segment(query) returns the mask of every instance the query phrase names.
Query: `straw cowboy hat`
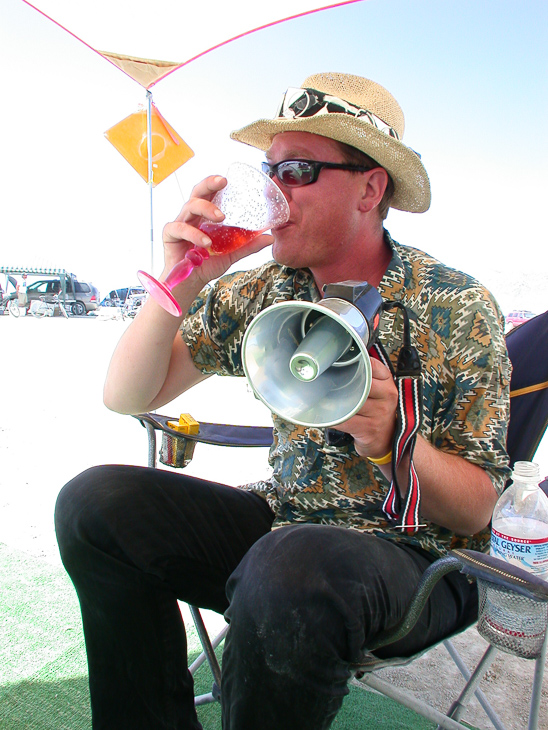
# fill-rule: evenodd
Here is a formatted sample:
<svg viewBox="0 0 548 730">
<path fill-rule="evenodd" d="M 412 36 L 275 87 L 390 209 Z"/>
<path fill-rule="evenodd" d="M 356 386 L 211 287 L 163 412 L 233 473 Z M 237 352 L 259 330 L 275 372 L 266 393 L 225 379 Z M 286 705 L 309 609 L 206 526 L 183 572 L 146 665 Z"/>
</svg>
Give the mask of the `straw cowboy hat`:
<svg viewBox="0 0 548 730">
<path fill-rule="evenodd" d="M 300 131 L 313 133 L 345 143 L 366 153 L 388 172 L 393 181 L 395 190 L 390 205 L 394 208 L 411 212 L 425 212 L 430 204 L 430 185 L 428 176 L 418 154 L 401 142 L 404 131 L 404 116 L 399 104 L 389 92 L 377 83 L 361 77 L 340 73 L 320 73 L 307 78 L 300 89 L 290 88 L 285 94 L 277 116 L 273 119 L 262 119 L 231 133 L 231 138 L 266 151 L 270 147 L 274 136 L 285 131 Z"/>
</svg>

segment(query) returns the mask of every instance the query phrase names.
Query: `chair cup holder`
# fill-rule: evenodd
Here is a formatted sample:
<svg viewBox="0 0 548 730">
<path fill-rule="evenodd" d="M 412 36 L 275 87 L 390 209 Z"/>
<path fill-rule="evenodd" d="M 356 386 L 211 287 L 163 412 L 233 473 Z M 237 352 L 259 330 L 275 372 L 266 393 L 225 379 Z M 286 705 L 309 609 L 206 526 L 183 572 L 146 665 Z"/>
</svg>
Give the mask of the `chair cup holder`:
<svg viewBox="0 0 548 730">
<path fill-rule="evenodd" d="M 503 587 L 478 579 L 479 603 L 479 610 L 477 628 L 479 634 L 487 641 L 503 651 L 525 659 L 536 659 L 540 654 L 543 644 L 548 622 L 548 602 L 535 600 L 508 590 Z"/>
<path fill-rule="evenodd" d="M 190 463 L 193 457 L 196 441 L 173 435 L 163 431 L 161 446 L 159 454 L 159 459 L 162 464 L 174 468 L 184 468 Z"/>
</svg>

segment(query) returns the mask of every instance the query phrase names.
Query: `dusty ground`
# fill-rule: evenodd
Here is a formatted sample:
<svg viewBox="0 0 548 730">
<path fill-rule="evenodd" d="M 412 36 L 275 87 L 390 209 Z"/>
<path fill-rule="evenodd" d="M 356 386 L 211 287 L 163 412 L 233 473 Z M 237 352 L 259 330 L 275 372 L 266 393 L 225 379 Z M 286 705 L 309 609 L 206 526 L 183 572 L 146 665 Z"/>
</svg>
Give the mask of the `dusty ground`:
<svg viewBox="0 0 548 730">
<path fill-rule="evenodd" d="M 94 464 L 113 462 L 147 464 L 146 433 L 135 419 L 111 413 L 102 405 L 101 390 L 110 354 L 128 323 L 97 318 L 37 320 L 31 317 L 17 319 L 0 315 L 0 332 L 4 364 L 1 390 L 0 449 L 0 541 L 55 564 L 60 564 L 53 531 L 52 515 L 56 496 L 62 485 L 78 472 Z M 175 415 L 187 410 L 197 419 L 223 422 L 268 424 L 268 413 L 251 395 L 244 380 L 214 378 L 209 380 L 160 412 Z M 525 729 L 533 664 L 500 654 L 483 683 L 509 730 Z M 265 452 L 261 449 L 246 450 L 244 460 L 238 451 L 198 445 L 194 460 L 186 472 L 235 484 L 261 477 L 265 472 Z M 396 677 L 398 683 L 423 696 L 442 696 L 440 707 L 444 709 L 450 704 L 450 692 L 461 684 L 460 677 L 441 646 L 409 667 L 386 671 Z M 455 641 L 467 658 L 480 656 L 485 643 L 472 628 Z M 545 681 L 540 728 L 548 730 L 548 677 Z M 543 474 L 548 474 L 548 444 L 545 438 L 537 457 Z M 489 728 L 474 705 L 465 718 L 479 728 Z M 209 622 L 218 626 L 222 619 L 209 615 Z"/>
</svg>

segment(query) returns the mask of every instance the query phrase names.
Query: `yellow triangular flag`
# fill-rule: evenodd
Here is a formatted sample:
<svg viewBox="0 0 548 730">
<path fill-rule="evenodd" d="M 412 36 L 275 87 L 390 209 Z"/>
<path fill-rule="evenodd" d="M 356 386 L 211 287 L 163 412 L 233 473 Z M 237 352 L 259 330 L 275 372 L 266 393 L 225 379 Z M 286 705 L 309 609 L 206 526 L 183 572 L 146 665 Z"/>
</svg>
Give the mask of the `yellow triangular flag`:
<svg viewBox="0 0 548 730">
<path fill-rule="evenodd" d="M 153 187 L 157 185 L 191 158 L 194 154 L 192 150 L 162 116 L 153 103 L 151 108 L 152 156 L 152 181 Z M 147 118 L 146 110 L 139 110 L 112 127 L 104 133 L 106 137 L 147 183 L 148 181 L 148 151 Z"/>
</svg>

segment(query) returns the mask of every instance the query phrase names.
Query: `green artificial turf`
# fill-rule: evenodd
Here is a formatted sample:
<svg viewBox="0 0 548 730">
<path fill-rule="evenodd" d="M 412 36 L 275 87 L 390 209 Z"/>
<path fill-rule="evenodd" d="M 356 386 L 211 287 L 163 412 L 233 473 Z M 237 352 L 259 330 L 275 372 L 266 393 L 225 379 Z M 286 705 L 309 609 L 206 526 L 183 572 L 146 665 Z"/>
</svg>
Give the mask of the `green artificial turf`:
<svg viewBox="0 0 548 730">
<path fill-rule="evenodd" d="M 91 722 L 85 651 L 77 599 L 70 580 L 62 568 L 0 544 L 1 607 L 0 612 L 0 730 L 90 730 Z M 377 694 L 351 687 L 342 709 L 332 726 L 334 730 L 350 730 L 372 728 L 383 730 L 430 730 L 434 725 L 394 702 Z M 204 730 L 221 730 L 220 705 L 215 703 L 197 709 Z M 197 693 L 210 692 L 211 682 L 208 667 L 203 665 L 194 679 Z M 198 654 L 199 644 L 196 633 L 188 626 L 190 659 Z"/>
</svg>

